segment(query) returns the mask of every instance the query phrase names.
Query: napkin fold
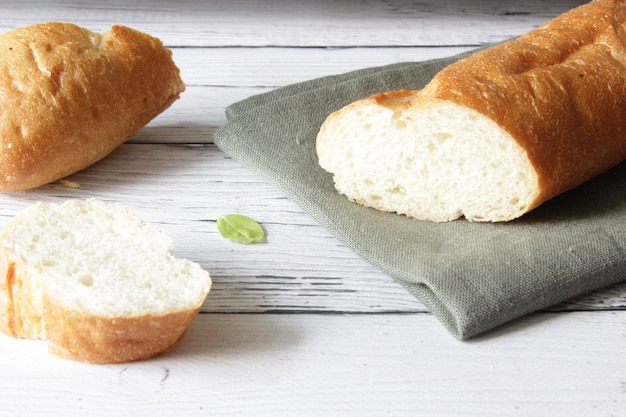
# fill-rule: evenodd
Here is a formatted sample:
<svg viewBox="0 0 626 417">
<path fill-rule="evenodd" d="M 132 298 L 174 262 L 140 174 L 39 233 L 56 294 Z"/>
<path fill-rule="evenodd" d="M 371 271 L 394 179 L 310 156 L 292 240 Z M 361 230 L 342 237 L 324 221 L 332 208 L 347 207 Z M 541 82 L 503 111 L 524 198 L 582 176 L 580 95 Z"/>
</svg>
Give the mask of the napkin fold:
<svg viewBox="0 0 626 417">
<path fill-rule="evenodd" d="M 291 85 L 235 103 L 226 109 L 227 123 L 216 132 L 214 139 L 219 148 L 266 179 L 356 253 L 401 283 L 431 311 L 456 338 L 469 338 L 517 318 L 576 296 L 626 280 L 626 164 L 621 165 L 550 201 L 519 219 L 505 223 L 474 223 L 463 220 L 441 223 L 425 222 L 367 208 L 351 202 L 335 190 L 331 175 L 318 167 L 315 142 L 318 129 L 328 114 L 357 99 L 384 91 L 421 88 L 442 68 L 467 55 L 467 53 L 447 58 L 421 62 L 408 62 L 366 69 L 325 77 Z"/>
</svg>

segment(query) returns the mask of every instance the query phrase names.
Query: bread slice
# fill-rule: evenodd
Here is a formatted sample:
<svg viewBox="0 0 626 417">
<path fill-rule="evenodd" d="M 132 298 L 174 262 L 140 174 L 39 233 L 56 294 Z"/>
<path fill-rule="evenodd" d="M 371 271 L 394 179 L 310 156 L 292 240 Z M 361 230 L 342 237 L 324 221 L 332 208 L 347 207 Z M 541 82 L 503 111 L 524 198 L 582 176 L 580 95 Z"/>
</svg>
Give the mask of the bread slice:
<svg viewBox="0 0 626 417">
<path fill-rule="evenodd" d="M 197 264 L 185 259 L 173 257 L 173 241 L 156 227 L 137 218 L 121 205 L 109 205 L 94 199 L 84 200 L 70 200 L 62 204 L 38 203 L 26 209 L 5 224 L 0 234 L 0 330 L 13 337 L 47 340 L 49 351 L 65 358 L 94 363 L 115 363 L 149 358 L 167 350 L 179 340 L 197 314 L 211 287 L 210 275 Z"/>
<path fill-rule="evenodd" d="M 394 212 L 424 220 L 442 222 L 464 217 L 473 221 L 508 221 L 520 216 L 559 194 L 611 168 L 626 158 L 626 50 L 624 44 L 624 1 L 597 0 L 572 10 L 519 38 L 484 50 L 443 69 L 422 90 L 386 92 L 357 101 L 330 115 L 320 129 L 316 143 L 320 166 L 332 174 L 338 191 L 358 203 L 384 211 Z"/>
<path fill-rule="evenodd" d="M 69 23 L 50 22 L 19 28 L 0 35 L 0 181 L 0 191 L 17 191 L 33 188 L 57 180 L 84 168 L 106 156 L 174 102 L 185 89 L 170 51 L 156 38 L 124 26 L 114 26 L 105 34 L 98 34 Z"/>
</svg>

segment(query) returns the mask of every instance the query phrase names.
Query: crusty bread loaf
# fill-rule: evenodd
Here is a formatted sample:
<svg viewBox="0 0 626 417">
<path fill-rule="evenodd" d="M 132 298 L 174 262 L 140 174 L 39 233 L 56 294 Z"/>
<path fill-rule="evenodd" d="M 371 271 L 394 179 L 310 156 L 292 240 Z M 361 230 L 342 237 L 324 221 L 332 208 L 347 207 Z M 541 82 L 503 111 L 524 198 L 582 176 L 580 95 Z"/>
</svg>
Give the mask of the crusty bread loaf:
<svg viewBox="0 0 626 417">
<path fill-rule="evenodd" d="M 71 24 L 51 22 L 23 27 L 0 35 L 0 191 L 14 191 L 32 188 L 54 181 L 87 167 L 107 155 L 175 101 L 185 88 L 171 54 L 158 39 L 124 26 L 114 26 L 107 32 L 101 35 Z"/>
<path fill-rule="evenodd" d="M 475 221 L 507 221 L 518 217 L 551 198 L 614 166 L 626 158 L 626 65 L 624 1 L 597 0 L 572 10 L 519 38 L 486 49 L 443 69 L 422 90 L 387 92 L 357 101 L 330 115 L 321 128 L 317 138 L 317 150 L 321 167 L 333 174 L 336 188 L 353 201 L 384 211 L 396 212 L 420 219 L 441 222 L 463 217 Z"/>
<path fill-rule="evenodd" d="M 62 204 L 38 203 L 26 209 L 5 224 L 0 234 L 0 330 L 15 338 L 46 339 L 50 352 L 66 358 L 93 363 L 117 363 L 148 358 L 166 351 L 181 338 L 199 310 L 210 289 L 211 281 L 209 274 L 196 263 L 172 255 L 173 241 L 153 225 L 137 218 L 121 205 L 109 205 L 93 199 L 85 200 L 70 200 Z"/>
</svg>

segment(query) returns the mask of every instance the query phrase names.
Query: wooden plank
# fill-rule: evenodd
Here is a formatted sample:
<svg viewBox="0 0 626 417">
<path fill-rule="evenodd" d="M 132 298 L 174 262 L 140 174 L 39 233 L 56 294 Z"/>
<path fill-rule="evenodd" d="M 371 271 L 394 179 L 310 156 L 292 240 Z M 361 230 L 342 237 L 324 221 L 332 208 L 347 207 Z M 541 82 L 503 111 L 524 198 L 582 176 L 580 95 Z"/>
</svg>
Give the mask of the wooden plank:
<svg viewBox="0 0 626 417">
<path fill-rule="evenodd" d="M 521 2 L 485 2 L 481 0 L 467 0 L 461 5 L 455 0 L 431 0 L 416 2 L 399 0 L 391 1 L 377 0 L 349 1 L 320 0 L 313 2 L 307 0 L 254 2 L 242 0 L 223 2 L 216 0 L 188 0 L 169 2 L 111 0 L 106 2 L 84 1 L 79 4 L 58 0 L 44 2 L 32 0 L 7 0 L 1 6 L 0 32 L 28 24 L 52 20 L 73 22 L 97 31 L 107 30 L 112 24 L 124 24 L 152 34 L 162 39 L 168 46 L 308 46 L 391 46 L 477 45 L 499 41 L 525 32 L 561 13 L 583 3 L 583 0 L 562 0 L 554 1 L 532 0 Z"/>
<path fill-rule="evenodd" d="M 424 307 L 389 277 L 358 258 L 274 188 L 211 145 L 213 132 L 225 122 L 224 108 L 231 103 L 291 83 L 368 66 L 451 55 L 471 47 L 515 36 L 584 1 L 580 0 L 530 1 L 439 0 L 259 1 L 184 0 L 173 2 L 146 0 L 67 1 L 7 0 L 0 5 L 0 32 L 29 23 L 52 20 L 72 21 L 95 30 L 105 30 L 113 23 L 127 24 L 158 36 L 173 50 L 189 89 L 177 103 L 102 162 L 70 178 L 81 186 L 77 190 L 58 183 L 23 193 L 0 194 L 0 224 L 33 201 L 93 197 L 124 203 L 140 216 L 157 224 L 176 240 L 176 254 L 198 261 L 212 273 L 216 284 L 201 313 L 181 343 L 160 358 L 131 364 L 95 366 L 58 359 L 46 353 L 43 342 L 14 340 L 0 334 L 0 368 L 5 376 L 0 381 L 0 414 L 62 416 L 134 415 L 155 417 L 162 415 L 348 416 L 467 416 L 620 415 L 626 404 L 625 364 L 622 355 L 626 340 L 626 284 L 590 294 L 514 322 L 470 342 L 455 341 Z M 268 231 L 267 243 L 242 247 L 221 239 L 215 228 L 216 213 L 242 212 L 258 219 Z"/>
<path fill-rule="evenodd" d="M 176 241 L 176 254 L 197 261 L 212 273 L 215 283 L 203 311 L 234 313 L 276 311 L 291 312 L 426 312 L 425 307 L 393 280 L 354 254 L 272 186 L 240 164 L 226 156 L 214 145 L 170 145 L 128 144 L 121 147 L 106 159 L 68 179 L 80 185 L 77 189 L 69 188 L 58 182 L 31 191 L 0 195 L 0 218 L 2 222 L 30 204 L 38 200 L 62 202 L 66 199 L 95 197 L 109 202 L 122 202 L 142 218 L 158 225 Z M 259 245 L 237 245 L 220 237 L 215 226 L 217 215 L 232 212 L 247 214 L 258 220 L 267 232 L 267 242 Z M 626 302 L 626 284 L 587 296 L 558 308 L 562 310 L 581 309 L 586 310 L 623 308 Z"/>
<path fill-rule="evenodd" d="M 381 47 L 353 47 L 349 48 L 178 48 L 173 50 L 175 62 L 181 69 L 181 76 L 187 85 L 195 86 L 228 87 L 244 88 L 249 87 L 277 87 L 300 82 L 319 77 L 343 73 L 360 69 L 410 61 L 421 61 L 451 56 L 473 49 L 472 47 L 434 47 L 430 48 L 408 47 L 397 48 Z"/>
<path fill-rule="evenodd" d="M 174 56 L 177 64 L 181 69 L 181 75 L 188 87 L 178 101 L 132 138 L 131 142 L 154 143 L 212 143 L 214 131 L 226 122 L 224 110 L 229 105 L 254 95 L 264 93 L 283 86 L 329 75 L 338 74 L 363 68 L 413 60 L 418 61 L 454 55 L 471 48 L 375 48 L 327 49 L 289 48 L 282 49 L 216 48 L 175 49 Z"/>
<path fill-rule="evenodd" d="M 59 182 L 21 193 L 0 194 L 0 219 L 4 220 L 38 200 L 60 202 L 70 198 L 96 198 L 111 202 L 122 202 L 140 217 L 156 224 L 176 241 L 176 254 L 197 261 L 213 275 L 214 287 L 205 305 L 205 311 L 235 312 L 290 311 L 340 311 L 345 312 L 424 311 L 424 307 L 399 285 L 346 248 L 274 188 L 211 145 L 200 146 L 127 144 L 121 147 L 106 159 L 67 179 L 81 186 L 76 189 L 67 187 Z M 233 212 L 246 214 L 258 220 L 267 232 L 267 243 L 256 245 L 239 245 L 219 237 L 215 224 L 218 213 L 225 214 Z"/>
<path fill-rule="evenodd" d="M 600 313 L 536 314 L 513 323 L 489 335 L 467 342 L 459 342 L 446 333 L 432 316 L 426 314 L 390 315 L 200 315 L 180 344 L 167 354 L 149 361 L 128 364 L 91 366 L 56 358 L 46 353 L 43 342 L 14 340 L 0 335 L 3 353 L 0 357 L 0 367 L 5 375 L 0 381 L 0 402 L 4 415 L 40 415 L 42 410 L 50 417 L 80 414 L 86 416 L 122 415 L 169 416 L 237 415 L 272 416 L 443 416 L 529 416 L 562 415 L 577 417 L 621 415 L 626 404 L 623 351 L 626 341 L 626 313 Z"/>
<path fill-rule="evenodd" d="M 213 143 L 213 135 L 217 129 L 226 123 L 225 110 L 227 106 L 256 94 L 261 94 L 272 90 L 272 87 L 207 87 L 191 85 L 172 106 L 152 121 L 131 138 L 129 142 L 142 143 L 177 143 L 182 144 Z"/>
</svg>

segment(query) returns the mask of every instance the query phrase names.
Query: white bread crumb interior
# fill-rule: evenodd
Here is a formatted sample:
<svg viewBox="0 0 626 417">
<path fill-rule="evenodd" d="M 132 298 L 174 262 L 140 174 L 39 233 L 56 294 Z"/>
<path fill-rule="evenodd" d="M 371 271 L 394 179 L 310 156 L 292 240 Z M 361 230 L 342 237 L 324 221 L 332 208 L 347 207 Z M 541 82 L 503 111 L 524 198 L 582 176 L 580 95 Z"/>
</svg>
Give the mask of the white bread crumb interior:
<svg viewBox="0 0 626 417">
<path fill-rule="evenodd" d="M 210 275 L 195 263 L 172 255 L 174 241 L 155 226 L 136 217 L 121 205 L 107 205 L 98 200 L 73 200 L 60 204 L 38 203 L 20 213 L 8 223 L 0 237 L 0 244 L 16 263 L 39 272 L 28 276 L 43 276 L 46 294 L 66 308 L 101 317 L 134 317 L 148 315 L 162 315 L 173 311 L 196 309 L 203 301 L 211 286 Z"/>
<path fill-rule="evenodd" d="M 414 96 L 411 103 L 399 102 L 395 105 L 382 105 L 372 98 L 357 101 L 330 115 L 322 126 L 317 138 L 317 150 L 320 166 L 332 174 L 337 190 L 355 202 L 383 211 L 394 212 L 423 220 L 442 222 L 464 217 L 473 221 L 505 221 L 518 217 L 527 211 L 539 193 L 536 174 L 525 152 L 510 135 L 490 119 L 471 109 L 445 100 L 422 100 Z"/>
</svg>

